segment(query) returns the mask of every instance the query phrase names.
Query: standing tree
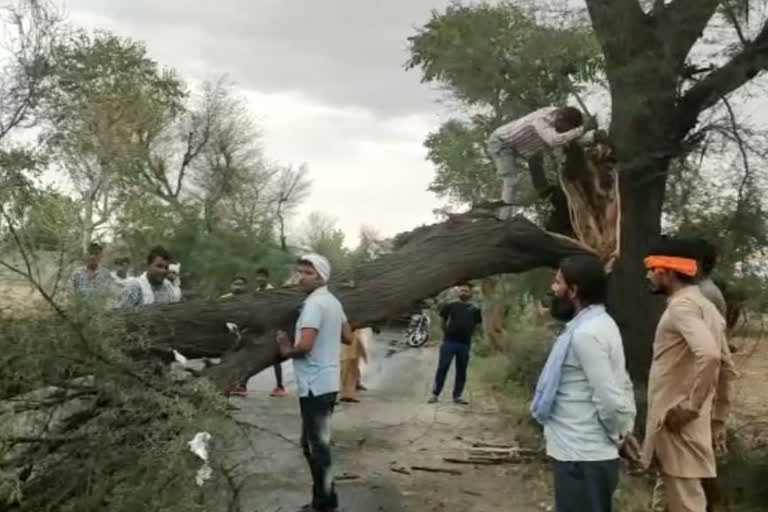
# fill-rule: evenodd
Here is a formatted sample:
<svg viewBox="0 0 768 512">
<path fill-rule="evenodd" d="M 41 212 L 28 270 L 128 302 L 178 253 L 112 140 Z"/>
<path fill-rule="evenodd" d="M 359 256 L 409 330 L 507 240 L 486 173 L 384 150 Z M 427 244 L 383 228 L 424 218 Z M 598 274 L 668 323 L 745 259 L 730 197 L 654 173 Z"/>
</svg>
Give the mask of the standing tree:
<svg viewBox="0 0 768 512">
<path fill-rule="evenodd" d="M 637 0 L 585 0 L 593 27 L 605 57 L 605 72 L 609 82 L 612 107 L 610 131 L 617 161 L 621 202 L 621 236 L 620 257 L 614 273 L 612 306 L 617 320 L 623 330 L 631 367 L 637 373 L 647 372 L 650 360 L 650 347 L 659 307 L 646 290 L 642 260 L 651 242 L 659 235 L 668 174 L 673 159 L 689 150 L 688 144 L 703 112 L 721 102 L 768 67 L 768 22 L 763 22 L 751 35 L 743 24 L 744 18 L 733 8 L 738 2 L 745 16 L 758 1 L 692 0 L 656 1 L 646 10 Z M 723 43 L 719 65 L 704 65 L 698 52 L 692 51 L 697 42 L 704 43 L 703 36 L 711 22 L 731 22 L 738 36 L 739 46 L 735 51 Z"/>
<path fill-rule="evenodd" d="M 758 1 L 681 0 L 646 2 L 635 0 L 586 0 L 592 30 L 571 29 L 582 39 L 541 39 L 529 47 L 521 45 L 520 31 L 506 28 L 529 24 L 531 33 L 554 31 L 541 27 L 511 4 L 466 6 L 454 5 L 441 14 L 437 13 L 410 41 L 412 57 L 408 65 L 421 67 L 425 81 L 436 81 L 448 87 L 455 97 L 486 115 L 472 118 L 487 120 L 495 127 L 503 121 L 496 112 L 518 115 L 524 110 L 531 110 L 541 103 L 525 102 L 527 89 L 547 103 L 562 103 L 571 85 L 562 71 L 582 70 L 580 79 L 593 79 L 595 69 L 601 65 L 609 85 L 612 108 L 610 130 L 612 145 L 611 172 L 618 176 L 618 202 L 594 203 L 586 188 L 577 186 L 596 158 L 569 151 L 561 178 L 575 178 L 563 188 L 542 177 L 537 165 L 529 165 L 532 184 L 541 197 L 548 197 L 554 212 L 563 210 L 563 194 L 572 222 L 574 213 L 586 205 L 599 205 L 596 209 L 619 206 L 619 239 L 601 241 L 605 246 L 620 245 L 612 283 L 611 307 L 623 333 L 632 372 L 643 377 L 650 365 L 650 343 L 660 306 L 646 291 L 642 261 L 650 242 L 660 234 L 663 204 L 671 162 L 689 152 L 703 138 L 697 130 L 699 117 L 768 67 L 768 22 L 756 27 L 744 23 Z M 476 170 L 488 165 L 478 145 L 484 137 L 445 127 L 440 131 L 451 135 L 468 150 L 460 151 L 433 135 L 427 142 L 432 160 L 438 165 L 438 179 L 433 187 L 440 192 L 453 176 L 444 170 L 472 166 L 465 160 L 474 152 L 478 158 Z M 705 44 L 704 30 L 716 23 L 733 25 L 738 48 L 722 43 L 717 65 L 702 65 L 702 52 L 693 51 L 696 43 Z M 587 50 L 591 36 L 598 40 L 601 58 L 591 57 Z M 549 230 L 562 231 L 556 215 L 545 224 Z M 456 186 L 463 198 L 472 199 L 473 195 Z M 508 107 L 503 106 L 511 96 L 519 100 Z M 610 212 L 602 211 L 603 218 L 616 218 Z M 580 61 L 577 57 L 587 55 L 586 62 Z M 583 240 L 581 228 L 575 232 Z M 522 81 L 534 77 L 532 84 Z"/>
<path fill-rule="evenodd" d="M 142 44 L 104 32 L 94 33 L 78 32 L 58 46 L 55 57 L 53 88 L 47 98 L 48 141 L 69 177 L 82 203 L 82 244 L 83 251 L 98 228 L 107 226 L 128 198 L 123 182 L 141 154 L 142 134 L 155 132 L 180 110 L 184 94 L 183 86 L 172 72 L 162 70 L 148 57 Z"/>
<path fill-rule="evenodd" d="M 286 223 L 288 218 L 293 214 L 300 203 L 308 197 L 311 186 L 306 165 L 302 165 L 297 170 L 290 167 L 286 167 L 279 171 L 272 195 L 272 201 L 274 205 L 275 214 L 278 222 L 280 245 L 283 251 L 287 251 L 288 249 L 286 230 Z"/>
</svg>

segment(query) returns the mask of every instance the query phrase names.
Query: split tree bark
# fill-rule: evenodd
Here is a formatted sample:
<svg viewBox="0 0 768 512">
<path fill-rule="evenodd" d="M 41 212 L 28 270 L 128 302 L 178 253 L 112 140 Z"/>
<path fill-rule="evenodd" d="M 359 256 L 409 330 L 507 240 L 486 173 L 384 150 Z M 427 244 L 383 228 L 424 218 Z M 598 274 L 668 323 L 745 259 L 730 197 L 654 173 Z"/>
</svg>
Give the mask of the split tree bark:
<svg viewBox="0 0 768 512">
<path fill-rule="evenodd" d="M 521 215 L 505 221 L 471 211 L 443 223 L 421 227 L 397 237 L 394 251 L 361 268 L 354 277 L 352 286 L 335 286 L 335 293 L 342 303 L 353 327 L 369 326 L 408 312 L 417 302 L 461 281 L 506 273 L 517 273 L 540 267 L 556 267 L 564 257 L 591 252 L 584 246 L 570 239 L 544 231 Z M 291 331 L 304 297 L 299 291 L 279 289 L 215 302 L 191 302 L 166 306 L 127 315 L 125 319 L 131 341 L 141 350 L 168 352 L 173 348 L 188 357 L 223 356 L 222 363 L 205 371 L 206 375 L 223 391 L 229 390 L 243 376 L 253 374 L 274 364 L 279 358 L 273 336 L 277 329 Z M 228 331 L 226 323 L 234 323 L 245 333 L 239 345 Z"/>
</svg>

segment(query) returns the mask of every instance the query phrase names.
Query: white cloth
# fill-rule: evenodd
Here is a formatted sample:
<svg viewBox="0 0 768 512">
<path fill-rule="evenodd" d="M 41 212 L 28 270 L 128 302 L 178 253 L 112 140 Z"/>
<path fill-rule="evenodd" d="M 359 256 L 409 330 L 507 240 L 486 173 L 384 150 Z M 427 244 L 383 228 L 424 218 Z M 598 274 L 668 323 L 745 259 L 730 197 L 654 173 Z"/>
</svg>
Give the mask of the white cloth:
<svg viewBox="0 0 768 512">
<path fill-rule="evenodd" d="M 632 383 L 626 370 L 622 339 L 617 326 L 609 314 L 605 313 L 587 320 L 575 330 L 569 351 L 564 362 L 558 389 L 549 419 L 545 423 L 546 454 L 558 461 L 595 461 L 617 459 L 621 437 L 633 429 L 636 412 Z"/>
<path fill-rule="evenodd" d="M 136 281 L 141 289 L 141 295 L 142 305 L 151 305 L 155 303 L 155 294 L 153 288 L 148 279 L 146 272 L 134 280 Z M 164 280 L 162 285 L 165 289 L 171 298 L 171 302 L 177 302 L 180 298 L 181 293 L 168 279 Z"/>
<path fill-rule="evenodd" d="M 135 277 L 128 275 L 124 278 L 118 276 L 117 272 L 113 271 L 111 275 L 115 285 L 120 288 L 125 286 L 133 280 L 135 279 Z"/>
<path fill-rule="evenodd" d="M 331 272 L 331 266 L 327 258 L 318 254 L 314 253 L 312 254 L 308 254 L 301 257 L 301 260 L 304 261 L 310 262 L 321 278 L 324 282 L 328 282 L 330 278 Z"/>
<path fill-rule="evenodd" d="M 370 351 L 371 346 L 373 337 L 374 336 L 373 329 L 369 328 L 364 328 L 359 330 L 358 334 L 360 342 L 367 357 L 370 357 L 371 352 Z M 361 357 L 359 363 L 360 376 L 363 377 L 366 375 L 369 363 Z"/>
<path fill-rule="evenodd" d="M 489 150 L 493 153 L 507 149 L 525 158 L 529 158 L 537 154 L 566 144 L 584 135 L 585 131 L 583 125 L 566 132 L 559 133 L 554 126 L 559 107 L 545 107 L 530 113 L 498 128 L 492 133 L 488 140 Z"/>
</svg>

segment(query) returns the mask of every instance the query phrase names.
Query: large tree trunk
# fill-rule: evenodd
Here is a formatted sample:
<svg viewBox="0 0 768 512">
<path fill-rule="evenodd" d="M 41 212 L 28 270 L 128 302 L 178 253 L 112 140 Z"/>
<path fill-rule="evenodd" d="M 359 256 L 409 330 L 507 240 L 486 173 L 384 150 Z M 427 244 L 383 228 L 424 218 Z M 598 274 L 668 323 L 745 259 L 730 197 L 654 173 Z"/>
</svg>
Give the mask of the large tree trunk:
<svg viewBox="0 0 768 512">
<path fill-rule="evenodd" d="M 457 282 L 505 273 L 517 273 L 544 266 L 556 267 L 563 257 L 588 252 L 583 246 L 572 240 L 545 232 L 522 216 L 505 221 L 487 217 L 479 218 L 470 213 L 439 224 L 418 228 L 397 238 L 393 252 L 366 265 L 355 275 L 354 286 L 334 288 L 353 327 L 368 326 L 406 313 L 420 300 L 434 295 Z M 251 375 L 273 364 L 278 358 L 273 332 L 277 329 L 292 330 L 303 295 L 291 289 L 280 289 L 216 302 L 191 302 L 155 308 L 148 311 L 127 315 L 129 334 L 139 348 L 168 352 L 172 347 L 188 357 L 217 356 L 225 353 L 222 364 L 208 370 L 208 374 L 220 389 L 227 390 L 243 376 Z M 229 321 L 245 331 L 239 347 L 226 328 Z"/>
<path fill-rule="evenodd" d="M 680 141 L 674 117 L 674 85 L 662 81 L 653 89 L 657 95 L 639 100 L 637 94 L 633 95 L 634 85 L 614 90 L 611 135 L 615 145 L 618 170 L 620 202 L 620 228 L 619 232 L 620 258 L 615 266 L 609 293 L 609 309 L 621 328 L 629 370 L 634 380 L 639 383 L 646 382 L 650 366 L 655 329 L 663 307 L 663 301 L 649 292 L 643 260 L 651 244 L 659 238 L 669 159 L 679 153 Z"/>
<path fill-rule="evenodd" d="M 629 370 L 635 382 L 645 382 L 650 366 L 652 347 L 656 325 L 663 307 L 663 301 L 650 293 L 645 276 L 646 272 L 643 265 L 643 260 L 646 255 L 651 242 L 659 236 L 660 213 L 660 203 L 663 198 L 663 189 L 659 193 L 658 186 L 632 187 L 629 176 L 623 175 L 620 186 L 622 193 L 621 239 L 620 258 L 614 267 L 609 289 L 609 309 L 621 330 Z M 657 216 L 653 211 L 659 211 Z"/>
</svg>

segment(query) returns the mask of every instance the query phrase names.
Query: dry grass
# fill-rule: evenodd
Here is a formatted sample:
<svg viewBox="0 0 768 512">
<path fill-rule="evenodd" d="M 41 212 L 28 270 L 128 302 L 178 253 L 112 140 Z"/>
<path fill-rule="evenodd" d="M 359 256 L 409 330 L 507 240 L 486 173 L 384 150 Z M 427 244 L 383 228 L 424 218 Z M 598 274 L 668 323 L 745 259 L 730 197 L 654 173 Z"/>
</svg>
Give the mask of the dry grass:
<svg viewBox="0 0 768 512">
<path fill-rule="evenodd" d="M 472 375 L 474 389 L 496 399 L 507 426 L 523 446 L 540 446 L 542 442 L 540 428 L 530 419 L 529 406 L 533 378 L 538 374 L 553 338 L 552 333 L 542 320 L 529 317 L 518 323 L 514 335 L 507 340 L 507 351 L 503 353 L 490 353 L 482 348 L 476 351 L 478 356 L 474 358 Z M 752 450 L 768 447 L 768 331 L 764 332 L 759 323 L 753 322 L 730 340 L 737 349 L 734 359 L 739 375 L 733 388 L 733 415 L 732 432 L 736 434 L 740 450 Z M 618 493 L 619 512 L 644 512 L 648 510 L 651 497 L 652 483 L 648 476 L 623 476 Z M 532 464 L 523 471 L 530 492 L 544 501 L 553 494 L 546 465 Z M 749 505 L 722 508 L 728 510 L 750 510 Z"/>
</svg>

